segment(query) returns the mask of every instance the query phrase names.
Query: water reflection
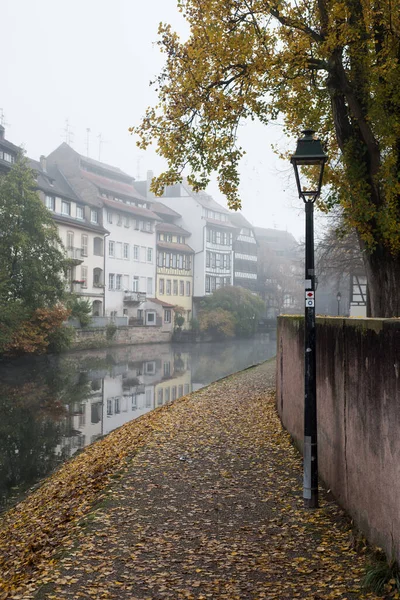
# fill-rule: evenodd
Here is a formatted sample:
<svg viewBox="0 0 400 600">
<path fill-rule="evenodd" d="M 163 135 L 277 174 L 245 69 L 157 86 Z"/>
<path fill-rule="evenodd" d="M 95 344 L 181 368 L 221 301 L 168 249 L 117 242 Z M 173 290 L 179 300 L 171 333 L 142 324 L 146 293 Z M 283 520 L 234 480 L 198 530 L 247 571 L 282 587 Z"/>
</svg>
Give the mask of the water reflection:
<svg viewBox="0 0 400 600">
<path fill-rule="evenodd" d="M 80 449 L 125 423 L 151 410 L 227 375 L 267 359 L 275 354 L 275 341 L 265 334 L 252 339 L 220 343 L 173 345 L 168 344 L 133 346 L 115 349 L 81 352 L 60 357 L 45 357 L 2 364 L 0 368 L 0 505 L 6 506 L 9 498 L 40 480 Z"/>
</svg>

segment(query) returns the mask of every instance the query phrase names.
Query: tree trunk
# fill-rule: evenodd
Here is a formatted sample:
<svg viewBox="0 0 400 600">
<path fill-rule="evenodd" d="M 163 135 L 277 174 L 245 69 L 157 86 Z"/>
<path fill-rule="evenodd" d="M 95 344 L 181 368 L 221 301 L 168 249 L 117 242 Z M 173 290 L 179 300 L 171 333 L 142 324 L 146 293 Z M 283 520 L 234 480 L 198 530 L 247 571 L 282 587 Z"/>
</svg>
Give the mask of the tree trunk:
<svg viewBox="0 0 400 600">
<path fill-rule="evenodd" d="M 367 316 L 376 317 L 400 317 L 400 255 L 395 256 L 391 255 L 389 251 L 379 245 L 376 250 L 371 254 L 364 252 L 364 262 L 366 270 L 369 296 L 370 314 Z"/>
</svg>

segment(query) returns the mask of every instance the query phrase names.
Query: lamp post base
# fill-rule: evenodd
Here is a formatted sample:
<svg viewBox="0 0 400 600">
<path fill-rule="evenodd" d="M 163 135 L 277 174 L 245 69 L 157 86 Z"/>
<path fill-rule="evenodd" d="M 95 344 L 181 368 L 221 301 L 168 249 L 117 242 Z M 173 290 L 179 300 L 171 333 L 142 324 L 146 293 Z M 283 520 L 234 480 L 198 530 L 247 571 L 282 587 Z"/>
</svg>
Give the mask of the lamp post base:
<svg viewBox="0 0 400 600">
<path fill-rule="evenodd" d="M 316 495 L 316 496 L 309 499 L 304 499 L 304 508 L 310 509 L 313 508 L 317 508 L 319 507 L 318 500 L 318 495 Z"/>
</svg>

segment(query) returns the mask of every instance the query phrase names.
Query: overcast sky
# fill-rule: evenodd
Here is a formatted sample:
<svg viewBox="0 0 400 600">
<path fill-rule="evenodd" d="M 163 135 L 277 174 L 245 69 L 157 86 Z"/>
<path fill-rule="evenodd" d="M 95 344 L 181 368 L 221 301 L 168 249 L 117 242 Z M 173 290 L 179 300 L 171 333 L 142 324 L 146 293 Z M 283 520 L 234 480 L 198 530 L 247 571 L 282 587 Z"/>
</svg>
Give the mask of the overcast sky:
<svg viewBox="0 0 400 600">
<path fill-rule="evenodd" d="M 148 169 L 159 173 L 166 164 L 152 151 L 142 152 L 135 147 L 135 139 L 127 133 L 129 126 L 138 124 L 147 106 L 155 103 L 156 97 L 148 82 L 161 70 L 163 58 L 155 44 L 159 21 L 169 22 L 184 37 L 187 33 L 187 28 L 176 8 L 176 0 L 34 0 L 2 0 L 1 19 L 2 73 L 0 89 L 0 108 L 4 113 L 7 139 L 24 147 L 29 157 L 36 159 L 42 154 L 47 155 L 61 143 L 69 140 L 74 149 L 86 155 L 89 134 L 89 156 L 119 167 L 136 178 L 144 178 Z M 255 225 L 289 230 L 298 239 L 304 237 L 304 209 L 297 197 L 292 167 L 275 156 L 271 149 L 271 143 L 278 143 L 281 147 L 294 149 L 295 141 L 284 138 L 280 125 L 266 126 L 248 122 L 240 128 L 239 140 L 247 152 L 241 167 L 241 192 L 244 216 Z M 219 203 L 226 204 L 214 182 L 208 190 Z M 68 118 L 69 132 L 65 131 Z"/>
</svg>

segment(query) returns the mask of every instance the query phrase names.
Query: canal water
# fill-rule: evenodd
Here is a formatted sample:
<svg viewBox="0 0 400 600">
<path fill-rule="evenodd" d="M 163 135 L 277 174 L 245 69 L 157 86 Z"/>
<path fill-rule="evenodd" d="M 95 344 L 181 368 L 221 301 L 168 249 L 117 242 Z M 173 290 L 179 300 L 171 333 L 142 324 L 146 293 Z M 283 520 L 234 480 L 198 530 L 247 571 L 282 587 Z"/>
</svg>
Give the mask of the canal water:
<svg viewBox="0 0 400 600">
<path fill-rule="evenodd" d="M 273 357 L 276 353 L 276 338 L 270 334 L 261 334 L 254 338 L 212 343 L 188 344 L 157 344 L 78 352 L 59 356 L 46 356 L 0 363 L 0 510 L 7 508 L 9 504 L 79 450 L 129 421 L 225 376 Z"/>
</svg>

